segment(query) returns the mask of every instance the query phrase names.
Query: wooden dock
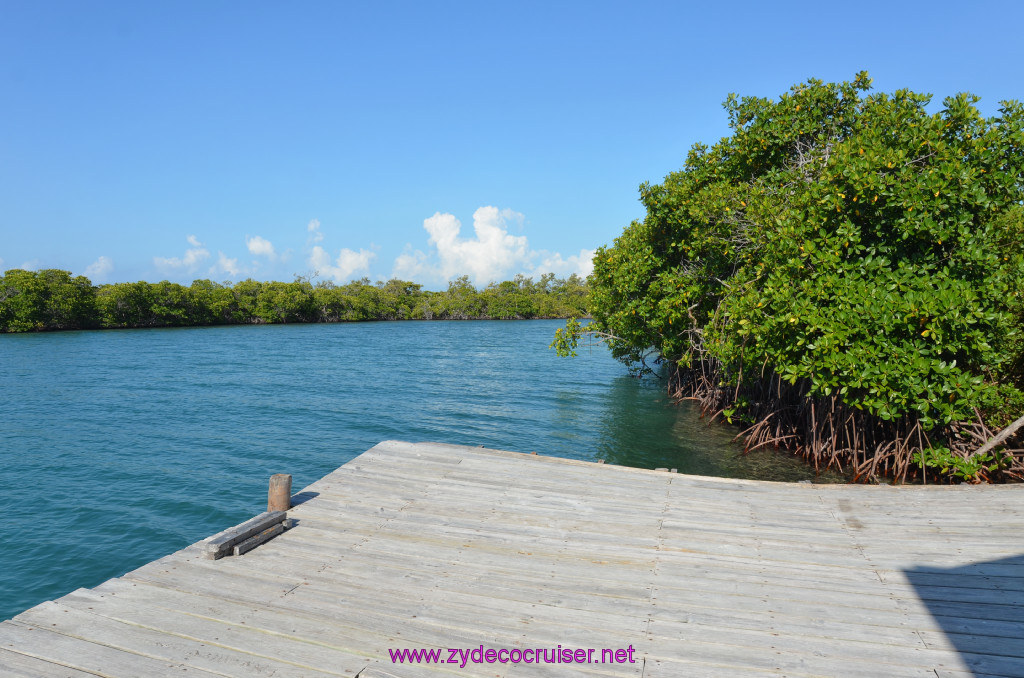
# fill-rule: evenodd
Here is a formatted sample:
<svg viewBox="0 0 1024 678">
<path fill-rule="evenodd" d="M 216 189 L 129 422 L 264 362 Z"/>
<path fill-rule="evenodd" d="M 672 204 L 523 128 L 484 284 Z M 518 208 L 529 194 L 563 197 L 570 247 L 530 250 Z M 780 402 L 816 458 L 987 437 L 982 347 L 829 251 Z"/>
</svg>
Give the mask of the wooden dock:
<svg viewBox="0 0 1024 678">
<path fill-rule="evenodd" d="M 708 676 L 1024 676 L 1024 486 L 897 487 L 790 484 L 698 477 L 453 445 L 383 442 L 296 495 L 295 527 L 244 555 L 207 560 L 203 541 L 92 589 L 80 589 L 0 624 L 0 675 L 49 677 L 270 676 L 277 678 L 325 676 L 627 676 L 645 678 Z M 389 648 L 550 649 L 634 649 L 635 663 L 575 664 L 478 663 L 426 665 L 391 662 Z"/>
</svg>

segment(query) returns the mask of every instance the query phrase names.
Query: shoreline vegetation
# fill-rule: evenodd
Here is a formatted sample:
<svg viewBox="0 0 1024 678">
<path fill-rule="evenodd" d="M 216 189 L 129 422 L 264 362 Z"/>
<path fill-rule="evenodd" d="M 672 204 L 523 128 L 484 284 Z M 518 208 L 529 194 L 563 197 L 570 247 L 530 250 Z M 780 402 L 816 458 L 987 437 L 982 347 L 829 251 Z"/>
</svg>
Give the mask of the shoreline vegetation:
<svg viewBox="0 0 1024 678">
<path fill-rule="evenodd" d="M 195 280 L 189 287 L 166 281 L 93 285 L 89 279 L 57 268 L 34 271 L 13 268 L 0 276 L 0 333 L 98 329 L 143 328 L 254 324 L 351 322 L 381 320 L 442 320 L 564 318 L 588 315 L 588 283 L 575 273 L 564 279 L 547 272 L 536 281 L 521 275 L 477 289 L 465 275 L 451 281 L 445 291 L 426 291 L 421 284 L 395 279 L 373 283 L 366 277 L 343 285 L 299 277 L 292 282 L 264 282 L 248 279 L 236 283 Z"/>
<path fill-rule="evenodd" d="M 590 283 L 592 323 L 586 327 L 571 319 L 551 344 L 562 355 L 572 355 L 581 336 L 607 341 L 613 355 L 636 372 L 650 371 L 649 362 L 668 362 L 670 396 L 698 401 L 706 415 L 742 425 L 748 450 L 768 446 L 786 448 L 819 468 L 834 468 L 861 481 L 1024 481 L 1024 443 L 1021 438 L 1024 409 L 1024 104 L 1003 100 L 996 116 L 984 119 L 970 93 L 947 97 L 938 113 L 928 112 L 931 96 L 900 89 L 892 94 L 872 93 L 869 75 L 862 71 L 852 82 L 828 83 L 812 79 L 773 99 L 730 96 L 724 104 L 732 133 L 712 146 L 696 143 L 681 170 L 668 175 L 661 185 L 642 184 L 639 191 L 647 216 L 630 224 L 612 246 L 598 248 Z M 1018 432 L 1002 441 L 992 437 L 999 430 Z"/>
</svg>

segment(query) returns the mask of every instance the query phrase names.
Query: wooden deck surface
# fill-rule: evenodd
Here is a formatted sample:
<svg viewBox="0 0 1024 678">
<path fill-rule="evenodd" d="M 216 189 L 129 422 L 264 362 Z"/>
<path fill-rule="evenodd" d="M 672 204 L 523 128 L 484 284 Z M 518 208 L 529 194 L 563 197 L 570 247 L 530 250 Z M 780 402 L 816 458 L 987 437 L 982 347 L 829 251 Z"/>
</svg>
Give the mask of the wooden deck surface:
<svg viewBox="0 0 1024 678">
<path fill-rule="evenodd" d="M 384 442 L 297 494 L 303 502 L 288 512 L 298 525 L 245 555 L 213 561 L 202 558 L 202 542 L 102 584 L 32 608 L 0 626 L 0 675 L 53 677 L 272 676 L 277 678 L 323 676 L 634 676 L 644 678 L 707 676 L 1024 676 L 1024 486 L 901 487 L 789 484 L 697 477 L 452 445 Z M 393 664 L 388 648 L 479 648 L 635 648 L 634 664 Z"/>
</svg>

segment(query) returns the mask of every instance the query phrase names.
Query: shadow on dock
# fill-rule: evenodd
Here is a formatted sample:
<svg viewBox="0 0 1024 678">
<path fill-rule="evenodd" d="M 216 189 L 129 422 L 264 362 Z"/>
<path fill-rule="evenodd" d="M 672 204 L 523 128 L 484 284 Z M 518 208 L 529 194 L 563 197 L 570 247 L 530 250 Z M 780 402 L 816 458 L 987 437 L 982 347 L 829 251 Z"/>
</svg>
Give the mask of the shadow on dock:
<svg viewBox="0 0 1024 678">
<path fill-rule="evenodd" d="M 302 491 L 302 492 L 292 495 L 291 502 L 292 508 L 305 503 L 319 496 L 320 492 L 310 491 Z"/>
<path fill-rule="evenodd" d="M 952 646 L 959 652 L 964 662 L 977 675 L 1024 676 L 1024 554 L 1011 557 L 949 568 L 921 567 L 903 571 Z"/>
</svg>

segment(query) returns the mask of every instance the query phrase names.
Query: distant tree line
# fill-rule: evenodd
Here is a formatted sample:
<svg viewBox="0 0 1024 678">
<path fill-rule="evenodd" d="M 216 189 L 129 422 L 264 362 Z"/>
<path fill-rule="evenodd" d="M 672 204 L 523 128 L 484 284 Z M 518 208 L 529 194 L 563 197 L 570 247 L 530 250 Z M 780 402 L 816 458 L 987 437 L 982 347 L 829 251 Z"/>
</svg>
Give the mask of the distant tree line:
<svg viewBox="0 0 1024 678">
<path fill-rule="evenodd" d="M 588 315 L 586 281 L 574 274 L 563 280 L 548 272 L 537 281 L 523 276 L 477 289 L 465 275 L 450 282 L 446 291 L 425 291 L 420 284 L 395 279 L 374 283 L 365 278 L 342 285 L 298 277 L 292 282 L 263 282 L 249 279 L 232 284 L 197 279 L 189 287 L 166 281 L 93 285 L 88 278 L 57 269 L 34 271 L 12 269 L 0 276 L 0 332 L 17 332 L 109 328 L 140 328 L 243 324 L 340 322 L 376 320 L 487 319 L 561 318 Z"/>
</svg>

